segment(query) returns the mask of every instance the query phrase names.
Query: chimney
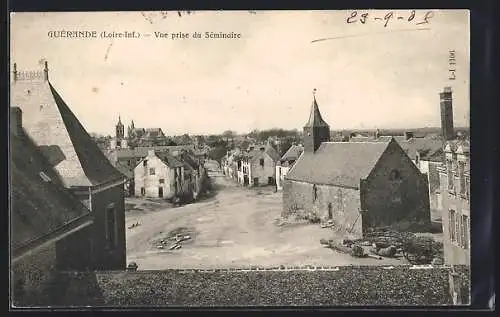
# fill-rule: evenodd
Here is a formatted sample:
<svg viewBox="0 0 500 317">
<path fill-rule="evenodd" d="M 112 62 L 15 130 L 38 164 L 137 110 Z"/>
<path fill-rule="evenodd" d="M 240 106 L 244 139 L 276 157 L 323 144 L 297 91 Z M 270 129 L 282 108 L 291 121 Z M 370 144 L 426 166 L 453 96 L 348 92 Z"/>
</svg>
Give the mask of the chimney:
<svg viewBox="0 0 500 317">
<path fill-rule="evenodd" d="M 48 81 L 48 71 L 49 73 L 48 67 L 48 63 L 46 60 L 44 63 L 44 77 L 45 81 Z"/>
<path fill-rule="evenodd" d="M 17 80 L 18 74 L 17 69 L 17 65 L 15 62 L 13 65 L 13 81 L 16 82 Z"/>
<path fill-rule="evenodd" d="M 23 134 L 22 119 L 22 110 L 18 107 L 11 107 L 10 110 L 10 130 L 12 134 L 12 135 L 19 136 Z"/>
<path fill-rule="evenodd" d="M 441 121 L 442 136 L 445 140 L 451 140 L 455 138 L 453 120 L 452 94 L 451 87 L 445 87 L 443 91 L 440 94 Z"/>
<path fill-rule="evenodd" d="M 414 133 L 410 131 L 405 131 L 404 136 L 405 134 L 405 140 L 408 140 L 413 138 L 414 137 Z"/>
</svg>

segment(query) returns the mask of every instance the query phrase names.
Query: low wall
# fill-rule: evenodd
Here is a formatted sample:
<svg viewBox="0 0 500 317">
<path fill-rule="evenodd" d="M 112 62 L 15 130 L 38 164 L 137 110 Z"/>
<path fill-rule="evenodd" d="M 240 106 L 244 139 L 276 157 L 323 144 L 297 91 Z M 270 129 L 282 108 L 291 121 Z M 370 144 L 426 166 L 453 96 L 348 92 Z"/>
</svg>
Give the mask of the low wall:
<svg viewBox="0 0 500 317">
<path fill-rule="evenodd" d="M 344 267 L 325 269 L 292 269 L 215 270 L 207 271 L 189 270 L 185 271 L 175 270 L 124 272 L 66 273 L 61 275 L 60 285 L 66 285 L 60 304 L 71 305 L 138 306 L 292 306 L 391 305 L 401 306 L 424 305 L 434 306 L 451 305 L 452 301 L 449 290 L 449 267 L 415 268 L 407 266 L 387 267 L 371 266 L 369 267 Z M 463 266 L 454 268 L 464 279 L 462 298 L 468 299 L 470 294 L 468 281 L 469 273 L 468 267 Z"/>
</svg>

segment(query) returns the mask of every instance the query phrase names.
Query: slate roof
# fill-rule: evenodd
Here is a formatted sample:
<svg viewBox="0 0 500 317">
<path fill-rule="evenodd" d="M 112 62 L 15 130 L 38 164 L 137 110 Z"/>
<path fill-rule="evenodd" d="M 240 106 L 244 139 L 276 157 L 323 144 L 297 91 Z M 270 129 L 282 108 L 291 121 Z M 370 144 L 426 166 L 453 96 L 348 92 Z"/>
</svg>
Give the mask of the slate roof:
<svg viewBox="0 0 500 317">
<path fill-rule="evenodd" d="M 89 210 L 68 190 L 63 187 L 63 183 L 49 161 L 44 156 L 33 141 L 26 135 L 16 136 L 12 134 L 10 143 L 11 155 L 10 217 L 11 231 L 10 241 L 13 257 L 22 254 L 22 250 L 36 246 L 44 237 L 58 233 L 63 233 L 81 224 L 80 219 L 91 220 Z M 40 175 L 40 171 L 49 177 L 44 180 Z"/>
<path fill-rule="evenodd" d="M 168 152 L 155 152 L 155 155 L 159 157 L 168 167 L 172 168 L 181 167 L 185 166 L 185 165 L 182 161 L 178 159 L 173 155 Z"/>
<path fill-rule="evenodd" d="M 286 179 L 300 181 L 317 184 L 325 184 L 346 187 L 359 188 L 360 179 L 366 179 L 388 146 L 390 142 L 323 142 L 315 153 L 303 153 L 285 177 Z"/>
<path fill-rule="evenodd" d="M 315 97 L 314 96 L 309 119 L 305 125 L 305 127 L 329 127 L 329 126 L 323 119 L 319 110 L 319 108 Z"/>
<path fill-rule="evenodd" d="M 411 138 L 407 140 L 404 136 L 381 136 L 376 139 L 373 137 L 354 137 L 350 139 L 350 142 L 389 142 L 392 138 L 396 141 L 412 160 L 415 160 L 417 152 L 421 152 L 421 157 L 425 159 L 429 158 L 436 159 L 438 153 L 443 147 L 443 142 L 441 139 L 431 138 Z"/>
<path fill-rule="evenodd" d="M 302 153 L 304 149 L 303 150 L 303 146 L 297 145 L 292 145 L 285 153 L 281 158 L 281 162 L 283 162 L 293 160 L 297 160 L 298 158 Z"/>
<path fill-rule="evenodd" d="M 55 168 L 60 175 L 66 187 L 77 186 L 90 186 L 116 179 L 123 176 L 111 164 L 49 81 L 45 80 L 24 80 L 13 83 L 11 89 L 11 106 L 20 107 L 23 113 L 23 126 L 28 134 L 37 145 L 52 148 L 50 152 L 45 152 L 50 161 L 57 162 Z M 52 153 L 58 157 L 51 157 Z"/>
<path fill-rule="evenodd" d="M 271 157 L 271 158 L 274 162 L 278 162 L 280 159 L 278 152 L 271 146 L 270 145 L 266 145 L 265 147 L 264 145 L 264 153 L 265 153 Z M 246 155 L 251 161 L 255 160 L 261 156 L 262 152 L 260 149 L 260 148 L 256 149 L 249 151 Z"/>
</svg>

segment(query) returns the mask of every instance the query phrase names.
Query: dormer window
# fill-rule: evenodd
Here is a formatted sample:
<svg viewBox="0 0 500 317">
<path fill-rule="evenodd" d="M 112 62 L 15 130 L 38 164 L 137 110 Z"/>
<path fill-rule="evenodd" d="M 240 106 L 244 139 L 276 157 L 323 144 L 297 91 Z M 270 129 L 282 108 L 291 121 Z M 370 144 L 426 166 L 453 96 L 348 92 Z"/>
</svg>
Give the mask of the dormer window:
<svg viewBox="0 0 500 317">
<path fill-rule="evenodd" d="M 395 169 L 391 171 L 389 179 L 395 181 L 401 180 L 401 175 L 399 171 Z"/>
</svg>

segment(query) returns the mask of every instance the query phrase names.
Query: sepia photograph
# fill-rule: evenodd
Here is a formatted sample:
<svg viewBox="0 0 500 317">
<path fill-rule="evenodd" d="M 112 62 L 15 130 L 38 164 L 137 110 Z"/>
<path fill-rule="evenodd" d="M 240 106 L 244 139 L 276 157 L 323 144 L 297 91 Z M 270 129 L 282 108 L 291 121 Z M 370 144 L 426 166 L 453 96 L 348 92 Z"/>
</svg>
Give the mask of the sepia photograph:
<svg viewBox="0 0 500 317">
<path fill-rule="evenodd" d="M 115 308 L 251 307 L 458 306 L 470 304 L 470 104 L 469 97 L 470 49 L 469 10 L 415 10 L 64 12 L 13 12 L 10 16 L 10 181 L 9 192 L 10 308 L 102 307 Z"/>
</svg>

